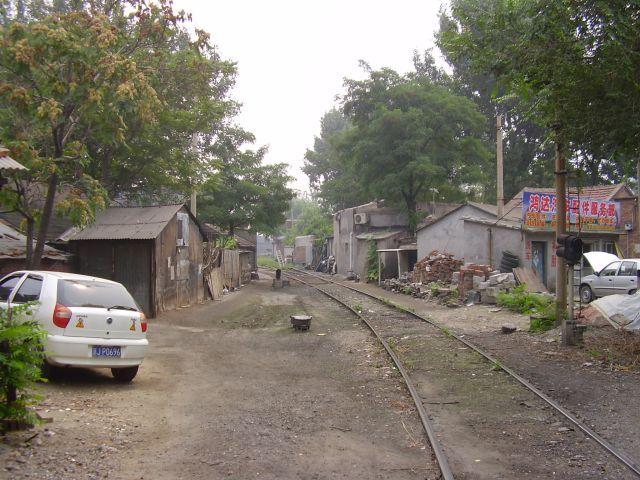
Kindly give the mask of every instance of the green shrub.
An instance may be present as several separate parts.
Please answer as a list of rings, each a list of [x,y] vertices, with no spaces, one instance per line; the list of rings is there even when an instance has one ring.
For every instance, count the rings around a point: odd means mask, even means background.
[[[533,332],[542,332],[554,328],[556,319],[555,304],[552,298],[538,294],[525,292],[525,285],[519,285],[510,293],[502,292],[497,295],[497,304],[518,312],[524,314],[531,315],[529,331]]]
[[[539,294],[526,292],[525,285],[519,285],[513,289],[513,291],[509,293],[505,292],[498,293],[497,298],[497,303],[499,306],[503,306],[520,313],[527,314],[541,313],[550,305],[553,303],[553,299]]]
[[[372,282],[377,282],[379,279],[378,261],[377,244],[375,240],[371,239],[369,242],[369,247],[367,257],[367,281]],[[382,270],[384,270],[384,266],[382,263],[380,266]]]
[[[0,419],[22,422],[29,424],[35,423],[35,418],[28,408],[40,397],[31,393],[35,383],[42,380],[40,367],[44,360],[44,352],[41,345],[47,335],[38,322],[24,319],[34,304],[13,305],[10,309],[0,309]]]

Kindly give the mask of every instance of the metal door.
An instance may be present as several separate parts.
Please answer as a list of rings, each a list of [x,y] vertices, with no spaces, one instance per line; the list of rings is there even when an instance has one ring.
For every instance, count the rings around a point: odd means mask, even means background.
[[[151,249],[151,242],[139,242],[131,241],[129,242],[120,242],[114,245],[114,280],[123,284],[129,291],[148,317],[152,317],[154,314],[151,303]]]
[[[546,263],[546,242],[536,241],[532,241],[532,255],[531,259],[532,268],[535,273],[545,286],[547,286]]]

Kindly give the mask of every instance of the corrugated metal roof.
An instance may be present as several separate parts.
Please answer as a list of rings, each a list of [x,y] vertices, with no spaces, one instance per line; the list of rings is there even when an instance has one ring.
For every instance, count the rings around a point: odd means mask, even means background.
[[[0,170],[29,170],[18,162],[7,156],[1,157],[0,155]]]
[[[405,233],[402,231],[386,231],[382,232],[370,232],[357,235],[356,238],[360,240],[380,240],[387,239],[400,234]]]
[[[184,205],[171,205],[167,206],[137,207],[111,207],[97,213],[95,222],[69,237],[69,241],[86,240],[149,240],[157,238],[168,223]]]
[[[26,245],[27,243],[26,236],[0,220],[0,259],[22,259],[26,258]],[[46,245],[44,247],[43,258],[65,261],[70,261],[71,255]]]

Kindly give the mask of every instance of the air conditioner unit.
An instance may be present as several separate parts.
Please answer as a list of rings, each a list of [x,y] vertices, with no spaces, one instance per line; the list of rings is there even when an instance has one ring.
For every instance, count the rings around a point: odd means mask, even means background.
[[[355,214],[354,215],[354,224],[361,225],[366,224],[369,222],[369,218],[367,214],[365,213],[357,213]]]

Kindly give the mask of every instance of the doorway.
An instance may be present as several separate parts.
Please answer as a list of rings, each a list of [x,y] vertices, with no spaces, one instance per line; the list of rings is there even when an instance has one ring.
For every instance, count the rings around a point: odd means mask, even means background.
[[[547,286],[546,263],[546,242],[536,241],[532,241],[532,256],[531,265],[533,270],[545,286]]]

